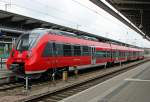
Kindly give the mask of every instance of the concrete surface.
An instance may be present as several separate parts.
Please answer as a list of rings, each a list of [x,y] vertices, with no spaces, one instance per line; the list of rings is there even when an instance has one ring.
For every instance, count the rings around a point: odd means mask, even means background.
[[[5,64],[2,64],[2,68],[0,64],[0,84],[5,83],[7,83],[14,80],[14,76],[12,72],[8,70],[7,69]]]
[[[149,102],[150,98],[150,80],[149,82],[150,76],[150,62],[148,62],[144,64],[139,66],[138,67],[126,72],[115,77],[97,85],[86,90],[77,94],[67,98],[59,102]]]
[[[104,99],[108,100],[105,102],[149,102],[150,100],[150,67],[148,68],[144,71],[141,73],[130,79],[127,79],[125,80],[126,82],[123,86],[118,88],[111,93],[105,96]]]

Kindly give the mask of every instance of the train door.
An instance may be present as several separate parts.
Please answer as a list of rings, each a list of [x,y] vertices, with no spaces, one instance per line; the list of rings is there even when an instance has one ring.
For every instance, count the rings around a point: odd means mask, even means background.
[[[52,47],[53,57],[52,64],[53,68],[57,68],[58,66],[57,67],[58,63],[58,57],[57,59],[58,55],[58,52],[57,45],[54,41],[52,44]]]
[[[91,64],[96,64],[96,49],[93,47],[91,47]]]

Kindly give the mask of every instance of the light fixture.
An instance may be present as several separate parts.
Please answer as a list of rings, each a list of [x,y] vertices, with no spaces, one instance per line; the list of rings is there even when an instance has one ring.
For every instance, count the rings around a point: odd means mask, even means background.
[[[142,21],[143,17],[143,11],[144,10],[140,9],[140,23],[139,28],[142,29],[143,27],[143,19]]]

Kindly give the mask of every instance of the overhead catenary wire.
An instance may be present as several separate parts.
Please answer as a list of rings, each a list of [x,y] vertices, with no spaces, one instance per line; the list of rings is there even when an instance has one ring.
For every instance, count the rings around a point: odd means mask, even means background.
[[[76,24],[75,25],[75,26],[78,25],[86,26],[87,25],[79,24],[76,22],[70,21],[72,20],[62,18],[52,15],[47,12],[46,13],[42,11],[39,11],[39,10],[27,7],[17,4],[13,4],[15,3],[11,4],[11,5],[15,5],[15,6],[29,10],[33,10],[31,11],[34,12],[41,13],[45,15],[50,16],[61,21],[66,21],[72,23]],[[101,14],[97,11],[93,9],[92,9],[89,7],[75,0],[71,0],[74,2],[87,9],[102,17],[107,20],[111,21],[112,23],[115,23],[111,20],[113,19],[108,18],[110,17],[105,17],[105,16]],[[48,5],[36,0],[33,0],[36,2],[41,4],[39,5],[44,5],[49,8],[57,10],[60,14],[60,11],[62,13],[66,13],[64,11],[60,10],[57,9],[49,6]],[[10,3],[10,2],[2,0],[0,0],[1,1],[6,3]],[[118,26],[118,23],[114,22],[117,24]],[[120,27],[120,24],[119,25]]]
[[[47,12],[44,12],[39,10],[24,6],[18,4],[14,4],[12,1],[11,4],[12,5],[16,6],[20,8],[26,9],[30,11],[32,10],[32,12],[41,13],[41,14],[49,16],[60,21],[66,21],[66,23],[70,23],[75,25],[76,28],[77,26],[78,25],[82,25],[80,26],[84,27],[82,26],[87,27],[87,25],[80,24],[77,22],[75,22],[71,20],[56,16],[51,14]],[[117,23],[112,21],[113,20],[108,17],[103,17],[105,16],[99,13],[99,12],[83,4],[75,0],[71,0],[74,2],[87,9],[99,15],[105,19],[111,21],[109,22],[115,23],[120,26],[121,25]],[[33,0],[36,2],[41,4],[39,5],[44,5],[49,8],[54,9],[58,11],[60,14],[60,12],[65,14],[65,12],[61,10],[59,10],[55,8],[48,6],[48,5],[36,0]],[[4,0],[0,0],[1,1],[6,3],[10,3],[10,2]],[[69,15],[70,17],[70,14]]]
[[[72,24],[73,26],[78,28],[78,25],[81,25],[83,28],[83,26],[87,27],[87,25],[80,24],[77,22],[64,18],[60,17],[56,15],[54,15],[48,12],[41,11],[41,9],[37,9],[29,7],[24,6],[19,4],[14,4],[14,2],[9,2],[9,0],[5,1],[7,0],[0,0],[0,1],[4,2],[8,4],[9,3],[11,3],[11,5],[21,8],[25,9],[29,11],[36,12],[34,13],[39,13],[45,15],[49,17],[55,18],[55,20],[59,20],[59,21],[67,23],[65,24],[69,23],[67,24]],[[114,22],[112,19],[106,16],[106,17],[99,12],[99,11],[92,8],[88,6],[83,3],[80,2],[76,0],[71,0],[74,2],[87,9],[93,12],[98,15],[99,15],[105,19],[110,21],[110,22],[115,23],[119,26],[122,24],[120,23]],[[49,4],[45,4],[41,2],[38,0],[33,0],[36,2],[40,4],[40,5],[37,6],[44,5],[49,8],[53,9],[59,12],[60,13],[66,14],[65,13],[64,11],[60,9],[60,10],[54,7],[51,7],[47,5]],[[90,28],[95,30],[97,28],[95,27],[96,28]],[[128,31],[129,29],[130,28],[125,29]]]
[[[100,16],[107,20],[108,20],[114,23],[115,22],[111,21],[113,20],[108,17],[101,14],[97,11],[81,3],[75,0],[71,0],[74,2],[87,9]],[[118,24],[117,23],[117,25],[118,25]]]

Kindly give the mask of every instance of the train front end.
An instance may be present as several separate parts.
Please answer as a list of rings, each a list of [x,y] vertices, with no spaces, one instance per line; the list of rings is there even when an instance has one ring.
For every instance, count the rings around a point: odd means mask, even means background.
[[[33,32],[28,32],[30,33],[23,34],[17,39],[16,43],[13,48],[7,61],[6,66],[7,64],[7,69],[12,71],[16,76],[20,78],[24,78],[27,73],[26,73],[28,69],[30,71],[31,68],[35,66],[34,65],[36,62],[36,54],[34,54],[34,51],[36,48],[37,43],[41,35],[37,33]]]

